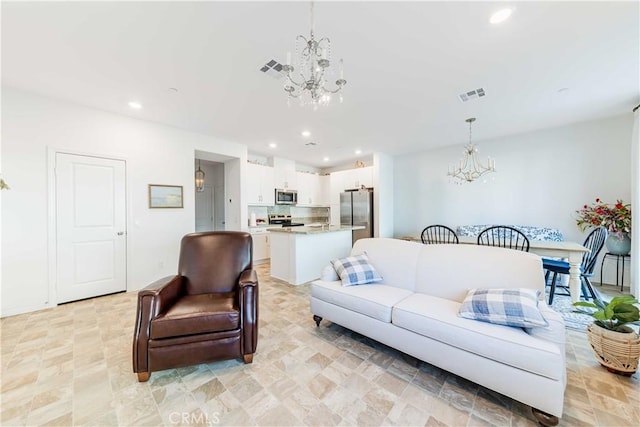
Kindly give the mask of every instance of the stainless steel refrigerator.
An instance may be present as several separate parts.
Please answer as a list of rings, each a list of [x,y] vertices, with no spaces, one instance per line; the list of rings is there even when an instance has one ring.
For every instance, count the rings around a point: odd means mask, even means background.
[[[364,226],[364,229],[356,230],[352,231],[352,244],[362,238],[373,237],[373,189],[367,187],[366,189],[350,190],[341,193],[340,198],[340,217],[341,225],[346,226]]]

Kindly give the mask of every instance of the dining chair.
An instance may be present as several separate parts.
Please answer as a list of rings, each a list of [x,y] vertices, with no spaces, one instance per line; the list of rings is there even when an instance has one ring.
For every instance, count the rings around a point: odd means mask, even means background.
[[[607,236],[607,230],[602,227],[597,227],[589,233],[583,244],[590,252],[584,254],[580,268],[580,276],[581,286],[585,299],[594,298],[598,298],[597,294],[590,281],[589,278],[593,276],[597,258],[603,247]],[[570,266],[568,261],[545,258],[543,258],[543,268],[546,269],[545,278],[545,283],[548,283],[548,278],[551,272],[554,272],[550,283],[549,300],[548,304],[551,305],[557,288],[562,288],[568,292],[558,295],[570,295],[567,286],[560,286],[556,285],[557,275],[562,274],[569,275],[569,270]]]
[[[528,252],[530,245],[528,238],[520,231],[512,227],[506,226],[493,226],[485,229],[478,235],[477,244],[479,245],[494,246],[518,250]]]
[[[446,226],[442,225],[431,225],[425,228],[424,228],[421,234],[421,239],[423,244],[458,244],[459,242],[458,236],[454,230]]]

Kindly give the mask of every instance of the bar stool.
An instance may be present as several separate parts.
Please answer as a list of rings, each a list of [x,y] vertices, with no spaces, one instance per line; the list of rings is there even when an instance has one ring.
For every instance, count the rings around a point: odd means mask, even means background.
[[[622,293],[624,285],[624,281],[625,259],[629,258],[630,261],[630,254],[621,255],[619,254],[615,254],[607,252],[603,257],[601,264],[601,271],[600,284],[602,287],[603,281],[603,267],[607,256],[616,257],[616,288],[618,285],[618,280],[620,277],[620,283],[621,291]],[[619,274],[620,261],[622,264],[622,273],[621,278]]]

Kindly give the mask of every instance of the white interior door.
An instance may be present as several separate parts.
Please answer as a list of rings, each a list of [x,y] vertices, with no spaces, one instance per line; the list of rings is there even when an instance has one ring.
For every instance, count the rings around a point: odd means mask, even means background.
[[[214,209],[213,187],[205,185],[200,193],[196,191],[195,202],[195,232],[206,231],[214,231]]]
[[[56,258],[57,302],[62,303],[126,290],[126,225],[125,162],[120,160],[56,153]]]

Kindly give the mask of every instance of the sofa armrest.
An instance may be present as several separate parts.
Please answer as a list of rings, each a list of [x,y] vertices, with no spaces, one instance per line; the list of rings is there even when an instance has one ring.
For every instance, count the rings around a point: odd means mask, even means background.
[[[241,318],[242,332],[243,341],[242,346],[243,355],[247,355],[255,353],[257,347],[258,331],[258,277],[256,271],[252,270],[245,270],[241,273],[239,281],[239,297],[238,301]]]
[[[331,282],[340,280],[340,278],[335,270],[335,269],[332,264],[328,264],[328,265],[324,267],[321,273],[320,279],[318,280],[324,281]]]
[[[182,292],[183,286],[182,276],[177,275],[165,277],[154,282],[138,292],[136,322],[133,341],[133,368],[134,372],[148,372],[148,343],[150,332],[151,321],[175,302]]]
[[[561,315],[551,308],[543,301],[539,301],[538,306],[542,315],[549,324],[547,327],[525,328],[525,332],[534,337],[542,339],[553,343],[559,346],[561,350],[563,358],[565,353],[566,332],[564,320]]]

